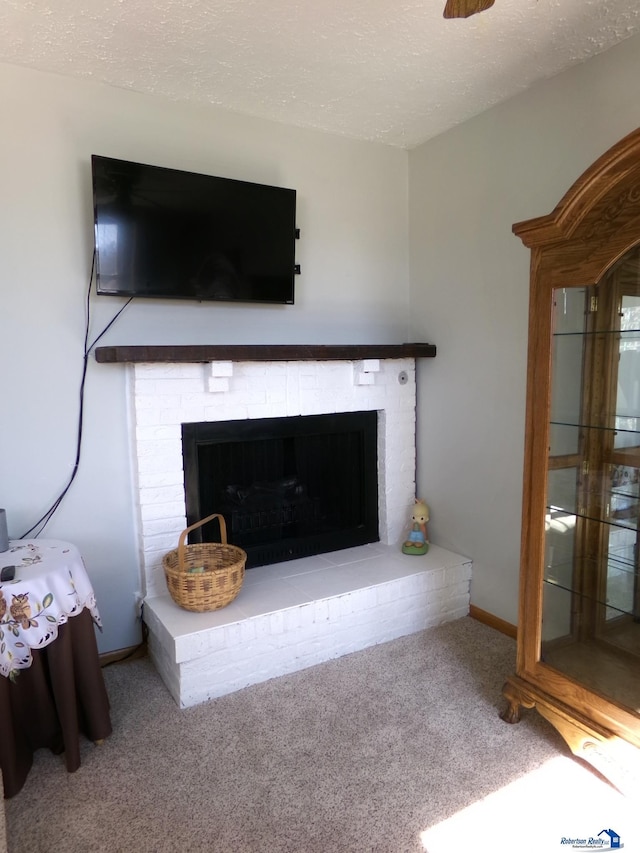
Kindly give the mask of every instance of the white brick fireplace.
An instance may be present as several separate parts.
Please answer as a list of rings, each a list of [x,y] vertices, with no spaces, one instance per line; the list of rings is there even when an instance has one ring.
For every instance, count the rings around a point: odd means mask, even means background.
[[[183,707],[380,642],[468,614],[471,561],[433,545],[425,557],[405,556],[399,550],[415,495],[415,358],[369,358],[354,360],[304,360],[248,361],[219,360],[202,363],[136,362],[129,367],[130,414],[132,419],[134,488],[137,497],[141,586],[151,657],[177,703]],[[179,608],[168,595],[162,565],[163,554],[176,547],[179,534],[186,526],[181,430],[182,423],[293,416],[369,410],[378,412],[378,479],[379,543],[249,570],[236,601],[213,613],[192,613]]]

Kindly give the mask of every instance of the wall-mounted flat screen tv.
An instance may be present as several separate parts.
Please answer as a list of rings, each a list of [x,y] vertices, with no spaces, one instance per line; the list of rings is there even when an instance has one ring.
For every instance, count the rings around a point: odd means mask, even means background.
[[[119,296],[293,304],[294,300],[296,218],[296,194],[295,190],[141,164],[92,155],[92,168],[95,232],[97,293]]]

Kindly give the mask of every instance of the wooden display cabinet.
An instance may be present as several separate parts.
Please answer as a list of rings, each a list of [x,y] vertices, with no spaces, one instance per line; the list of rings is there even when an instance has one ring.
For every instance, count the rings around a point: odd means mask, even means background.
[[[640,791],[640,585],[638,540],[640,459],[640,129],[624,138],[584,173],[549,215],[513,225],[513,231],[531,251],[531,276],[520,595],[516,673],[507,679],[503,692],[509,704],[502,718],[511,723],[519,721],[522,707],[535,708],[557,728],[575,754],[588,761],[623,791]]]

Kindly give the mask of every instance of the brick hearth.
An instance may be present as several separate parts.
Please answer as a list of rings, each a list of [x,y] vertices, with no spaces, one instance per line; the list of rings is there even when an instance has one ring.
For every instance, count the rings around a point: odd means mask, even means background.
[[[143,615],[149,630],[149,647],[151,658],[176,702],[184,708],[237,690],[469,614],[470,560],[433,545],[425,556],[406,556],[396,547],[373,544],[247,571],[241,592],[229,606],[210,613],[190,613],[176,606],[166,594],[146,601]]]
[[[402,556],[399,547],[407,527],[415,494],[415,360],[402,348],[381,348],[388,358],[375,358],[372,350],[356,351],[361,358],[346,360],[343,353],[323,352],[317,361],[306,351],[295,360],[285,362],[286,350],[273,355],[276,361],[143,362],[138,352],[109,360],[133,360],[128,369],[133,430],[134,490],[137,496],[142,597],[152,659],[179,706],[186,706],[464,615],[468,614],[471,561],[433,545],[426,557]],[[162,568],[162,555],[177,546],[177,538],[186,525],[181,436],[182,423],[292,416],[368,410],[378,412],[378,507],[380,543],[249,570],[238,598],[222,610],[201,614],[182,610],[169,598]]]

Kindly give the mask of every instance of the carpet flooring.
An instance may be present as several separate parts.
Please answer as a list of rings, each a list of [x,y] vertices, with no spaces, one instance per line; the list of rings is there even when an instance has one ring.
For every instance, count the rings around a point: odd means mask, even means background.
[[[572,757],[556,731],[534,711],[524,713],[521,723],[511,726],[500,719],[502,683],[515,666],[515,641],[468,617],[242,690],[189,709],[179,710],[147,658],[104,668],[115,733],[100,747],[83,742],[82,766],[75,774],[66,774],[60,758],[40,749],[24,789],[6,804],[9,853],[91,853],[207,851],[226,853],[454,853],[470,850],[567,850],[560,837],[588,836],[612,825],[629,848],[631,827],[626,801],[607,783]]]

